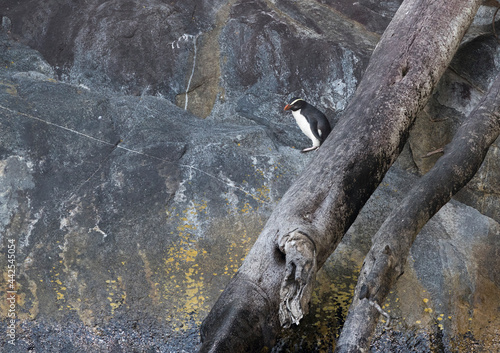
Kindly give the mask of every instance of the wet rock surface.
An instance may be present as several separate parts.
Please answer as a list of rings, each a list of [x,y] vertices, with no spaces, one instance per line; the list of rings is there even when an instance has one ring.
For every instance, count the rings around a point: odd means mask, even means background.
[[[4,0],[0,6],[0,182],[0,267],[6,269],[8,240],[15,241],[17,270],[16,347],[1,340],[2,351],[73,352],[85,351],[106,352],[196,352],[199,341],[199,325],[243,259],[279,199],[297,175],[308,166],[311,156],[298,153],[310,143],[282,108],[289,97],[301,95],[325,112],[334,126],[356,88],[378,39],[400,2],[344,1],[215,1],[151,2],[90,0],[80,4],[64,0],[40,2]],[[385,331],[382,322],[372,350],[462,351],[499,349],[498,319],[500,283],[497,273],[500,229],[498,141],[492,147],[480,171],[455,200],[441,210],[421,232],[413,248],[404,273],[384,307],[399,318]],[[405,150],[353,225],[345,239],[318,274],[309,314],[299,326],[283,332],[272,352],[323,352],[332,350],[349,305],[359,269],[371,244],[370,238],[414,180],[431,168],[439,154],[423,157],[446,144],[485,91],[500,68],[498,45],[491,33],[491,10],[483,9],[474,31],[462,46],[422,115],[418,117]],[[3,332],[7,331],[9,302],[0,305]],[[0,295],[7,296],[8,276],[0,280]]]

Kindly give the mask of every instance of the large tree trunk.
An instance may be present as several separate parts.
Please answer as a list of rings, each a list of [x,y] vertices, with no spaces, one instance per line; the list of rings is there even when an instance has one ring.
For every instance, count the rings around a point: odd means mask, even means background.
[[[371,336],[375,330],[379,313],[376,307],[384,301],[391,288],[402,273],[411,246],[420,230],[436,212],[450,200],[475,174],[481,165],[490,146],[500,134],[500,75],[498,75],[487,94],[458,130],[453,140],[444,150],[444,154],[437,162],[433,168],[416,183],[401,203],[394,209],[373,238],[373,245],[365,260],[347,319],[337,345],[336,352],[362,352],[368,349]]]
[[[418,112],[426,103],[434,87],[449,63],[480,4],[480,0],[433,1],[429,0],[406,0],[400,7],[375,49],[364,76],[344,115],[309,166],[284,195],[241,267],[220,297],[203,323],[201,331],[202,343],[201,352],[255,352],[272,345],[280,326],[287,327],[298,322],[307,311],[315,274],[336,247],[364,204],[378,185],[386,172],[398,156],[406,140],[409,128]]]

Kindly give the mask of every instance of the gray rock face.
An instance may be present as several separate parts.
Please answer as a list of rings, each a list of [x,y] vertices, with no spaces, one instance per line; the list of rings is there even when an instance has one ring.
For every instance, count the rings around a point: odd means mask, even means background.
[[[4,0],[0,6],[0,175],[0,252],[5,255],[9,240],[15,241],[17,270],[16,347],[2,340],[2,351],[78,352],[162,351],[195,352],[199,341],[198,327],[222,290],[238,268],[277,202],[299,172],[308,169],[311,156],[298,153],[309,142],[282,107],[291,96],[301,95],[325,112],[334,126],[356,88],[373,49],[400,2],[344,1],[214,1],[150,2],[89,0],[83,3],[61,0],[38,2]],[[465,351],[473,348],[496,351],[499,322],[494,313],[499,304],[500,281],[496,272],[499,232],[498,140],[477,175],[458,196],[427,224],[415,244],[405,272],[386,306],[401,318],[390,331],[380,332],[373,351],[419,347]],[[486,90],[500,68],[497,40],[487,33],[489,22],[484,20],[467,38],[412,131],[408,145],[341,244],[318,275],[310,313],[300,326],[284,333],[272,351],[322,351],[334,346],[336,332],[342,324],[363,258],[371,245],[370,238],[418,174],[430,169],[439,155],[423,158],[425,154],[444,146]],[[7,327],[7,302],[1,303],[0,317]],[[7,256],[0,256],[0,267],[7,268]],[[7,278],[1,279],[0,292],[5,293]]]
[[[149,3],[93,0],[80,5],[64,1],[50,1],[36,7],[7,0],[5,14],[13,19],[12,31],[23,38],[26,43],[40,51],[55,69],[59,78],[97,90],[107,87],[127,93],[139,95],[145,90],[150,94],[159,94],[183,107],[187,106],[195,115],[205,117],[211,113],[216,100],[233,100],[235,94],[241,94],[251,88],[258,99],[269,100],[259,89],[280,95],[280,104],[287,93],[310,94],[313,99],[325,98],[321,105],[327,109],[342,109],[353,90],[371,50],[377,41],[377,35],[366,31],[363,27],[342,17],[328,5],[313,3],[222,1],[210,2],[190,1],[174,2],[154,1]],[[389,22],[386,17],[379,25],[384,26]],[[354,24],[361,31],[351,31]]]

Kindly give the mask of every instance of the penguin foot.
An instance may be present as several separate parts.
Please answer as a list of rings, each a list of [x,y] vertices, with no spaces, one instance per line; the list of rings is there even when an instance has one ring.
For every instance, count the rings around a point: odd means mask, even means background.
[[[314,146],[312,147],[303,149],[301,152],[302,153],[304,153],[316,150],[320,147],[318,146]]]

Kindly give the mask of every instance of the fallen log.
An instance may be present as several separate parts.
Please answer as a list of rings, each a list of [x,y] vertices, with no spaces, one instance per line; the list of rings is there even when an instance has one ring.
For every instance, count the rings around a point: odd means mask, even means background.
[[[433,1],[429,0],[406,0],[400,7],[379,42],[355,94],[341,119],[311,163],[285,194],[272,214],[241,267],[226,288],[203,323],[201,329],[202,344],[200,352],[256,352],[273,346],[279,328],[298,324],[307,311],[316,272],[335,249],[361,209],[399,154],[407,138],[409,129],[418,113],[425,105],[433,89],[451,60],[465,32],[479,7],[480,0]]]

